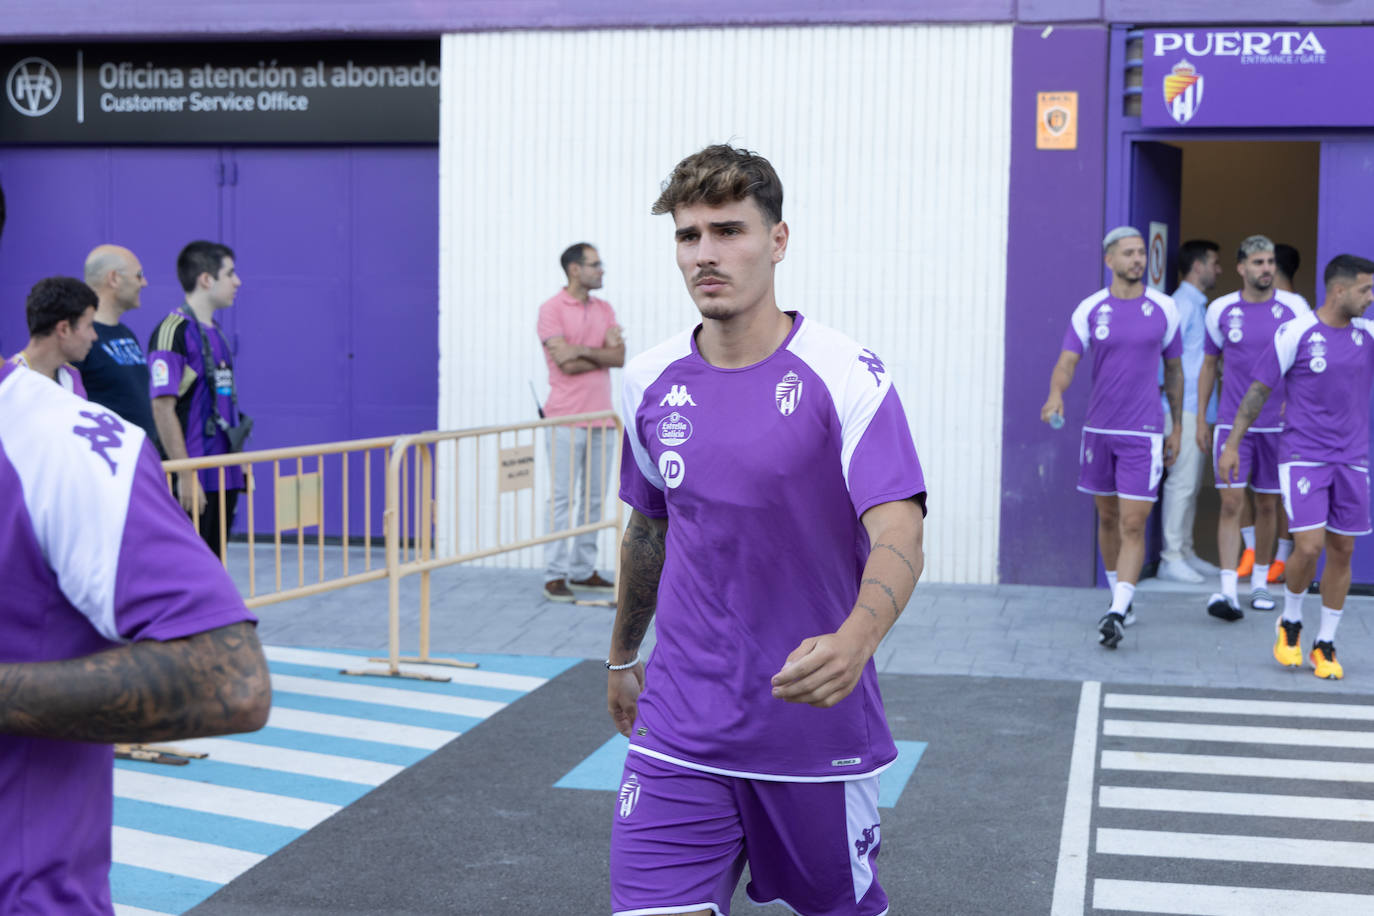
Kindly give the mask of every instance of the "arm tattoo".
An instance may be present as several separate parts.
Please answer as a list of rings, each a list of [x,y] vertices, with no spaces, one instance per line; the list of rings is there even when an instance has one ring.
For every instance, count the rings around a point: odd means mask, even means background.
[[[650,519],[634,511],[627,525],[622,545],[619,596],[612,643],[627,654],[637,652],[656,610],[658,588],[664,561],[667,520]]]
[[[886,543],[881,543],[873,546],[873,551],[884,549],[892,552],[906,567],[912,578],[914,584],[917,580],[917,575],[909,559],[899,550],[894,545]]]
[[[1164,380],[1165,391],[1169,404],[1171,414],[1176,424],[1181,418],[1184,383],[1181,359],[1168,359],[1164,363],[1165,367]]]
[[[862,580],[861,585],[875,585],[883,591],[889,599],[892,605],[894,613],[894,620],[900,615],[901,611],[899,607],[893,590],[886,584],[877,578],[869,577]]]
[[[1237,411],[1235,425],[1244,429],[1248,429],[1258,416],[1270,393],[1270,389],[1259,381],[1254,381],[1246,393]]]
[[[266,723],[270,702],[270,679],[253,624],[243,622],[164,642],[141,641],[85,657],[55,662],[0,664],[0,733],[104,743],[167,740],[256,730]]]
[[[860,602],[857,606],[865,609],[875,621],[879,619],[876,609],[870,605]]]

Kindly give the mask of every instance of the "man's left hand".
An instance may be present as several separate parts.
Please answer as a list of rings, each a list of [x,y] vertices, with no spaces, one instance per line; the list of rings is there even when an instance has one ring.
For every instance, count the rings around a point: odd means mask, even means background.
[[[1165,439],[1163,446],[1163,462],[1165,467],[1172,466],[1176,460],[1179,454],[1181,443],[1181,423],[1179,424],[1174,424],[1172,431]]]
[[[860,641],[841,633],[806,638],[788,657],[785,664],[771,680],[773,696],[789,702],[804,703],[821,708],[832,707],[848,696],[856,684],[871,655]]]

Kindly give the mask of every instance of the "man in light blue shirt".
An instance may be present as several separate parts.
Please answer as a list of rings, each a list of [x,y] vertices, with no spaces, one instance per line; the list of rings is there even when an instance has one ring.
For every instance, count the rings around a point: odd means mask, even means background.
[[[1212,572],[1216,569],[1198,557],[1193,549],[1193,530],[1203,457],[1194,436],[1181,436],[1180,451],[1162,486],[1163,547],[1157,577],[1196,585],[1204,581],[1203,572]],[[1182,281],[1172,295],[1179,312],[1184,386],[1182,421],[1184,431],[1195,430],[1199,406],[1198,378],[1203,359],[1205,331],[1204,323],[1209,291],[1214,287],[1219,273],[1218,244],[1205,240],[1189,240],[1180,247],[1178,260]],[[1210,391],[1205,397],[1215,401]],[[1212,402],[1208,412],[1216,411]]]

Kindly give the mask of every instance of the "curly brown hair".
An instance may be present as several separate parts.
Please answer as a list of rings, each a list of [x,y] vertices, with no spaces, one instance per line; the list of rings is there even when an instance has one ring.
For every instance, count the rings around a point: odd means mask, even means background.
[[[678,207],[703,203],[712,206],[753,198],[770,225],[782,221],[783,187],[769,161],[756,153],[722,144],[709,146],[682,160],[663,184],[661,194],[650,211],[655,215],[674,212]]]

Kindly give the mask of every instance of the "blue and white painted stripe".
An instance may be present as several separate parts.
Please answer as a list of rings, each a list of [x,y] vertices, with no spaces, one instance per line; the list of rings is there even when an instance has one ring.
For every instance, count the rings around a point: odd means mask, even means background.
[[[362,679],[339,674],[340,669],[362,667],[369,652],[265,647],[275,696],[267,727],[252,734],[175,742],[178,746],[207,752],[210,756],[181,768],[124,760],[115,762],[111,884],[116,916],[171,916],[193,908],[227,883],[357,799],[579,661],[531,656],[450,656],[480,663],[479,669],[455,669],[444,666],[405,666],[453,678],[449,683],[396,679]]]

